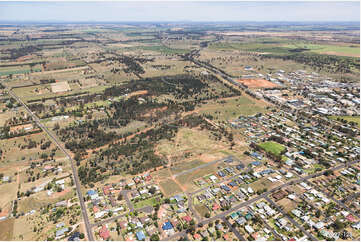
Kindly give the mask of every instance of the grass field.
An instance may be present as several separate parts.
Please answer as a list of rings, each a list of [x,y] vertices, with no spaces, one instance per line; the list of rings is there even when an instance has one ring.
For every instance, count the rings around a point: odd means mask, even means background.
[[[291,54],[290,50],[303,48],[307,52],[312,52],[320,54],[336,55],[345,56],[360,57],[360,46],[354,45],[340,45],[318,44],[313,44],[296,41],[292,41],[288,42],[284,40],[277,40],[275,41],[271,41],[267,43],[261,42],[247,42],[243,43],[233,42],[220,42],[214,43],[210,45],[210,49],[217,50],[238,50],[260,52],[266,53],[283,54]]]
[[[258,145],[267,152],[271,153],[275,155],[280,155],[281,153],[281,152],[285,150],[285,147],[282,145],[276,142],[270,141],[266,141],[268,142],[265,142]]]
[[[198,109],[200,114],[211,114],[214,118],[219,120],[224,121],[230,120],[238,117],[241,115],[251,115],[255,114],[259,112],[264,112],[266,105],[264,102],[254,99],[249,98],[246,96],[242,96],[238,97],[230,98],[224,100],[224,103],[217,103],[217,101],[211,101],[203,105]]]
[[[212,150],[222,148],[218,145],[220,144],[214,140],[210,139],[209,132],[203,130],[184,128],[180,128],[175,138],[174,137],[174,142],[167,141],[163,141],[158,145],[157,150],[162,154],[167,156],[184,155],[185,152],[191,152],[196,155],[198,155],[201,153],[208,153]]]
[[[170,179],[168,179],[163,181],[159,184],[161,188],[164,193],[165,197],[169,197],[177,194],[182,192],[182,190],[177,183]]]
[[[137,209],[142,208],[148,206],[153,206],[157,204],[158,203],[157,201],[157,197],[151,197],[151,198],[137,202],[138,203],[134,203],[134,208]]]
[[[294,48],[302,48],[309,49],[309,51],[314,52],[320,54],[326,54],[335,55],[346,56],[359,57],[360,55],[360,47],[358,46],[351,46],[349,45],[345,46],[337,45],[317,44],[300,44],[302,43],[295,45],[296,44],[286,45],[283,47]]]
[[[195,204],[195,209],[198,213],[199,214],[203,217],[206,216],[204,215],[210,211],[208,209],[205,205],[201,204],[197,204],[196,206]]]
[[[359,125],[357,126],[360,126],[360,117],[358,116],[329,116],[329,118],[333,120],[337,120],[337,118],[339,118],[343,120],[346,120],[348,122],[355,122]]]

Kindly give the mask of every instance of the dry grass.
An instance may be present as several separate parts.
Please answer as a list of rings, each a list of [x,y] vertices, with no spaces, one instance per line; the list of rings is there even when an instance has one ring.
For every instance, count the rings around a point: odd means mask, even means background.
[[[8,241],[13,240],[13,236],[14,224],[15,219],[13,218],[2,221],[0,221],[0,241]]]

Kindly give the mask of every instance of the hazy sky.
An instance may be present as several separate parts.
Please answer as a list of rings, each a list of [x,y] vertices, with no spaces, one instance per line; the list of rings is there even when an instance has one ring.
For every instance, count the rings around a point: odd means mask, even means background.
[[[171,1],[153,2],[149,1],[143,2],[126,1],[118,2],[58,2],[51,1],[47,2],[0,2],[0,21],[4,22],[9,21],[122,21],[360,21],[360,2],[286,2],[247,2],[243,1],[237,2],[207,2],[203,1],[199,2],[179,2]]]

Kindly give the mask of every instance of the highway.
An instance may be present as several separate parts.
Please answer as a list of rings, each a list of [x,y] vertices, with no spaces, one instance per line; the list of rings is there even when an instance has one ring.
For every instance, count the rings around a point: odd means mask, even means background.
[[[34,121],[43,131],[47,133],[51,140],[66,156],[69,159],[71,166],[74,178],[74,182],[76,186],[76,189],[77,193],[80,203],[82,214],[86,229],[87,237],[89,241],[94,241],[94,239],[86,208],[81,190],[81,186],[79,180],[77,170],[74,164],[76,163],[74,161],[68,152],[63,147],[56,137],[56,136],[51,133],[46,126],[42,124],[40,120],[30,109],[11,89],[8,92],[11,97],[12,97],[23,106],[30,115]]]

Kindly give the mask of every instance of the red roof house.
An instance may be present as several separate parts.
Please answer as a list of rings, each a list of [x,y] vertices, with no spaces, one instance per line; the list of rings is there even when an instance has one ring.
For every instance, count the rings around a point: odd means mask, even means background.
[[[181,218],[187,222],[189,222],[193,219],[188,215],[185,216]]]
[[[101,229],[99,231],[99,235],[103,240],[107,240],[110,236],[109,231],[105,225],[103,225]]]

